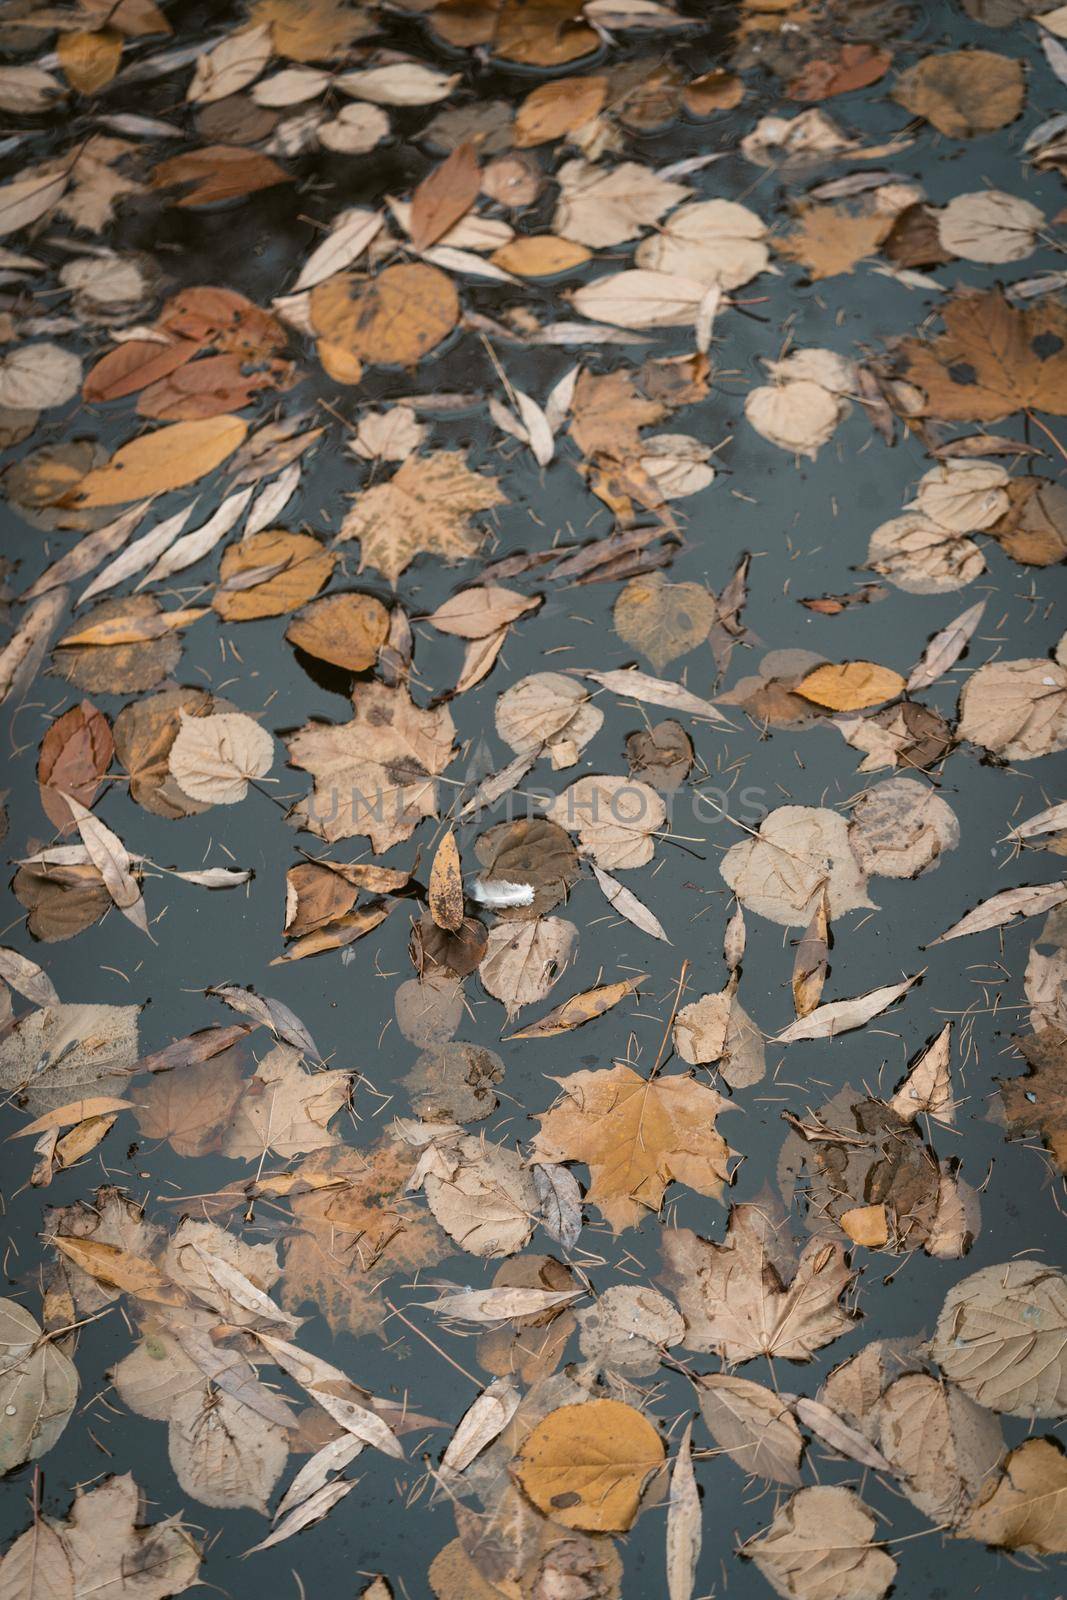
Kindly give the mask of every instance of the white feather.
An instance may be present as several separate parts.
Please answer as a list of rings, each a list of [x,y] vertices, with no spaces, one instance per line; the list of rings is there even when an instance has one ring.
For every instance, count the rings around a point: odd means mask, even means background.
[[[533,902],[535,892],[532,885],[515,883],[505,880],[486,882],[476,878],[470,882],[467,891],[469,897],[490,909],[503,909],[528,905]]]

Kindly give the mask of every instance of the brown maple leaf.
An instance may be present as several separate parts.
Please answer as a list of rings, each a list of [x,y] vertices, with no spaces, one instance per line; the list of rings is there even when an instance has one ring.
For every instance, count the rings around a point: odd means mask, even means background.
[[[715,1351],[726,1362],[743,1362],[761,1355],[808,1361],[815,1350],[850,1330],[856,1318],[839,1301],[852,1278],[840,1245],[817,1239],[810,1241],[798,1257],[781,1218],[766,1204],[751,1203],[732,1207],[725,1243],[718,1245],[687,1229],[666,1229],[662,1246],[668,1280],[687,1324],[686,1347],[701,1351]]]
[[[577,1072],[559,1082],[565,1097],[556,1107],[540,1115],[541,1128],[534,1141],[534,1159],[549,1163],[580,1161],[589,1167],[591,1179],[588,1196],[616,1232],[639,1223],[649,1211],[657,1212],[668,1184],[674,1179],[718,1199],[727,1180],[730,1148],[715,1129],[715,1117],[731,1103],[714,1091],[687,1077],[660,1077],[647,1081],[627,1066],[618,1063],[608,1070]]]
[[[1025,1076],[998,1080],[1010,1133],[1017,1136],[1037,1130],[1062,1171],[1067,1172],[1067,1033],[1055,1026],[1049,1026],[1032,1035],[1020,1037],[1015,1040],[1029,1067],[1029,1073]]]
[[[447,767],[453,755],[454,724],[446,706],[426,711],[415,706],[405,688],[361,682],[352,694],[356,714],[349,723],[334,725],[310,723],[287,739],[292,764],[313,774],[316,790],[294,810],[308,829],[331,841],[360,834],[369,836],[376,854],[409,837],[422,817],[437,814],[437,775]]]
[[[267,1149],[284,1158],[336,1144],[338,1135],[328,1129],[328,1124],[348,1099],[352,1074],[341,1070],[309,1073],[302,1065],[299,1051],[280,1043],[264,1057],[237,1104],[234,1118],[224,1138],[224,1154],[237,1159],[260,1160]]]
[[[1050,297],[1022,310],[1013,309],[999,291],[978,294],[960,293],[941,310],[946,332],[932,341],[904,340],[901,349],[906,361],[906,377],[926,392],[925,412],[946,420],[996,421],[1021,410],[1039,409],[1057,415],[1067,415],[1067,310]]]
[[[658,400],[641,396],[629,371],[620,370],[603,375],[583,369],[577,381],[571,407],[571,436],[585,457],[607,455],[619,461],[640,454],[639,429],[661,421],[667,408]]]
[[[360,540],[360,571],[374,566],[393,584],[419,553],[433,554],[455,561],[475,554],[482,538],[470,525],[471,514],[507,503],[495,477],[470,471],[460,451],[437,451],[407,460],[389,482],[375,486],[360,494],[343,522],[339,538]]]
[[[892,227],[893,216],[883,213],[859,213],[830,205],[808,205],[800,209],[795,230],[776,241],[776,250],[808,269],[811,279],[817,280],[851,272],[861,259],[874,254]]]

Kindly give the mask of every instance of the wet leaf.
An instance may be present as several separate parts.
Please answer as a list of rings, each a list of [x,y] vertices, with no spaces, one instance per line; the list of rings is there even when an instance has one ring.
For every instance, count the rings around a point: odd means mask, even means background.
[[[956,139],[991,132],[1013,120],[1022,109],[1025,93],[1022,65],[1017,59],[982,50],[969,50],[926,56],[899,76],[894,85],[893,97],[914,115],[925,117],[940,132]]]
[[[800,1361],[811,1360],[814,1351],[850,1330],[856,1318],[840,1302],[852,1278],[839,1245],[812,1239],[798,1256],[787,1236],[778,1237],[778,1220],[770,1209],[755,1203],[732,1207],[726,1239],[722,1246],[703,1239],[690,1230],[670,1228],[663,1235],[663,1252],[668,1279],[675,1292],[687,1326],[685,1344],[692,1349],[717,1352],[726,1362],[742,1362],[764,1355]]]
[[[248,716],[240,713],[222,713],[205,716],[182,716],[178,732],[169,752],[169,771],[184,795],[202,804],[235,804],[245,797],[250,782],[268,772],[274,760],[274,744],[270,733]]]
[[[704,1419],[715,1442],[747,1476],[758,1476],[772,1482],[797,1486],[800,1482],[799,1464],[803,1448],[803,1440],[792,1414],[781,1398],[760,1384],[724,1374],[710,1374],[696,1378],[699,1402]]]
[[[851,1489],[818,1485],[800,1490],[776,1514],[768,1531],[743,1545],[743,1553],[753,1561],[779,1594],[789,1600],[883,1600],[896,1576],[896,1562],[874,1542],[877,1527],[874,1516]]]
[[[602,1015],[635,991],[644,978],[638,977],[602,986],[573,995],[546,1016],[510,1034],[508,1039],[546,1038],[570,1031]]]
[[[247,424],[239,417],[213,417],[205,421],[179,422],[136,439],[116,452],[107,465],[88,473],[68,496],[69,502],[83,508],[121,504],[186,486],[206,475],[228,458],[247,436]]]
[[[536,1426],[520,1452],[518,1474],[525,1491],[541,1510],[566,1526],[601,1531],[624,1531],[634,1522],[645,1481],[664,1464],[664,1448],[653,1425],[634,1408],[613,1400],[591,1400],[582,1405],[561,1406]]]
[[[958,1536],[974,1538],[988,1545],[1038,1555],[1062,1553],[1064,1549],[1062,1518],[1067,1495],[1067,1467],[1062,1450],[1052,1439],[1028,1439],[1008,1456],[1003,1476],[991,1487],[958,1528]]]
[[[718,1199],[728,1176],[729,1147],[715,1129],[716,1116],[729,1105],[718,1093],[684,1077],[660,1077],[647,1081],[627,1066],[617,1065],[607,1070],[577,1072],[559,1082],[564,1097],[557,1107],[540,1115],[541,1127],[533,1144],[536,1158],[550,1162],[581,1162],[591,1169],[588,1196],[616,1232],[639,1223],[646,1214],[658,1211],[668,1184],[674,1179]]]
[[[399,576],[420,553],[432,553],[452,560],[475,553],[481,538],[470,525],[471,514],[506,503],[494,477],[470,472],[459,452],[439,451],[424,457],[410,457],[388,483],[377,485],[361,494],[342,525],[342,538],[360,540],[360,570],[375,566],[394,587]]]
[[[1060,1416],[1067,1408],[1067,1369],[1063,1354],[1063,1329],[1067,1322],[1067,1286],[1061,1273],[1031,1262],[1017,1261],[982,1269],[959,1282],[947,1295],[931,1345],[931,1356],[946,1376],[980,1404],[998,1412],[1030,1418]]]

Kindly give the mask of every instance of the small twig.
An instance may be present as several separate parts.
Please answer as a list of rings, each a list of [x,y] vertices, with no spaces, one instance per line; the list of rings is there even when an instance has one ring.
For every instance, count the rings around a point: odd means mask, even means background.
[[[690,964],[687,957],[682,963],[672,1009],[666,1025],[657,1056],[648,1081],[652,1081],[659,1069],[679,1006]]]

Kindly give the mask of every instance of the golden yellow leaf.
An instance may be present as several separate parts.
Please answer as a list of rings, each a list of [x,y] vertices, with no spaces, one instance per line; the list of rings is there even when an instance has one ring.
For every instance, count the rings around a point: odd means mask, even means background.
[[[119,449],[107,464],[89,472],[64,499],[67,504],[83,508],[117,505],[178,489],[196,481],[215,469],[244,442],[249,425],[237,415],[224,416],[175,423],[139,437]]]
[[[533,1430],[519,1453],[517,1471],[524,1490],[543,1513],[568,1527],[600,1532],[624,1532],[633,1524],[639,1508],[642,1489],[651,1474],[664,1464],[664,1446],[654,1426],[637,1409],[616,1400],[594,1400],[580,1404],[561,1406],[544,1418]]]
[[[228,545],[220,564],[220,584],[212,603],[217,613],[227,621],[246,621],[281,615],[305,604],[329,581],[337,556],[311,535],[271,529]],[[262,573],[262,581],[242,586],[243,581],[254,573]]]
[[[839,1217],[840,1224],[850,1239],[856,1244],[870,1248],[880,1248],[886,1244],[888,1237],[888,1226],[885,1204],[873,1204],[849,1208]]]
[[[388,636],[389,614],[385,606],[373,596],[360,593],[330,595],[308,606],[291,621],[286,631],[286,639],[297,648],[318,659],[352,672],[364,671],[374,666],[380,649]]]
[[[557,139],[591,121],[602,110],[607,97],[608,79],[594,75],[586,77],[565,77],[540,85],[528,94],[517,111],[514,127],[514,141],[517,148],[527,148]]]
[[[109,84],[117,71],[123,48],[122,36],[108,27],[97,31],[86,31],[60,34],[56,48],[60,64],[68,81],[78,93],[91,95]]]
[[[795,687],[794,692],[813,703],[834,711],[854,711],[877,705],[897,697],[905,689],[905,680],[899,673],[871,662],[856,661],[840,664],[827,663],[807,674]]]
[[[587,1196],[616,1231],[640,1222],[649,1211],[657,1211],[669,1181],[677,1180],[705,1195],[721,1197],[730,1149],[715,1129],[715,1117],[730,1104],[721,1095],[689,1078],[673,1076],[645,1080],[629,1067],[618,1063],[610,1069],[577,1072],[560,1082],[566,1098],[559,1105],[540,1116],[541,1128],[535,1139],[535,1159],[551,1163],[577,1161],[589,1166],[591,1181]]]
[[[354,386],[361,382],[364,370],[362,361],[341,343],[326,339],[319,339],[316,345],[316,354],[327,375],[338,383],[350,386]]]
[[[256,0],[249,14],[253,23],[270,25],[274,47],[278,55],[297,62],[318,62],[343,58],[355,42],[373,30],[374,22],[362,7],[348,7],[340,0]]]
[[[572,270],[590,259],[591,253],[584,245],[549,234],[519,236],[494,252],[490,258],[493,264],[521,277],[545,277]]]
[[[338,273],[311,291],[310,320],[317,334],[352,358],[383,364],[413,365],[442,341],[455,325],[460,311],[458,295],[451,278],[436,268],[420,262],[389,267],[372,278],[350,272]]]
[[[188,626],[207,614],[207,608],[192,608],[154,613],[119,613],[84,628],[77,628],[58,641],[57,648],[70,648],[82,646],[116,646],[147,642]]]

